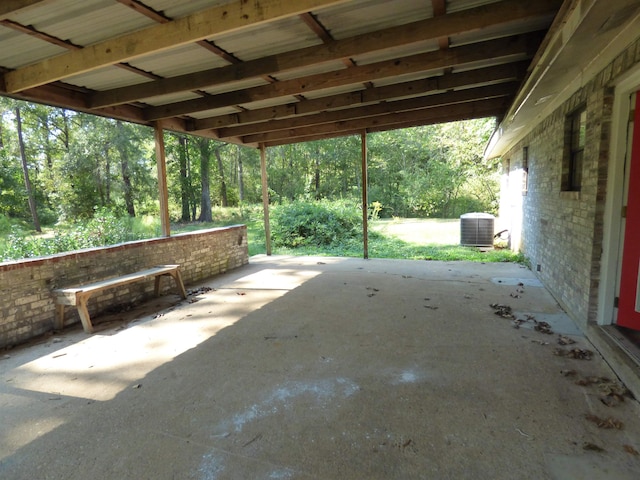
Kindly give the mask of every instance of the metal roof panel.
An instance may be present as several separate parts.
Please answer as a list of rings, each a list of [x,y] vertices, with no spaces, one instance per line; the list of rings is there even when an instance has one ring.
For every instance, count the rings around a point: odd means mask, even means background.
[[[407,56],[433,51],[437,51],[439,48],[437,40],[430,40],[432,41],[427,41],[385,50],[371,52],[366,54],[358,55],[353,58],[357,65],[363,65],[401,58]]]
[[[200,70],[225,66],[230,64],[221,57],[201,46],[196,44],[187,44],[170,50],[166,50],[132,60],[128,63],[143,70],[165,77],[171,77],[196,72]]]
[[[293,96],[287,96],[283,97],[280,97],[253,102],[239,105],[249,110],[253,110],[275,106],[298,102],[297,98]]]
[[[164,105],[171,103],[185,101],[203,97],[195,92],[190,92],[180,92],[173,94],[152,97],[143,99],[144,103],[155,106],[159,106]]]
[[[397,0],[393,1],[383,0],[357,0],[320,10],[317,15],[318,19],[335,39],[341,39],[373,31],[404,24],[432,17],[433,13],[430,1],[418,0]]]
[[[365,85],[361,83],[357,83],[359,84],[354,84],[324,89],[311,92],[306,92],[304,96],[309,99],[314,99],[321,98],[334,95],[359,91],[365,89]]]
[[[279,80],[286,80],[324,73],[345,69],[346,68],[345,64],[340,61],[333,62],[327,62],[285,72],[281,72],[273,76]]]
[[[239,81],[215,86],[203,89],[202,90],[212,95],[217,94],[248,88],[265,85],[269,83],[267,81],[261,78],[250,78],[243,80]]]
[[[51,44],[31,36],[21,34],[14,30],[4,27],[0,25],[0,48],[3,53],[0,62],[0,66],[12,69],[18,68],[66,52],[66,49]]]
[[[11,19],[23,25],[32,25],[35,29],[64,40],[68,40],[77,45],[86,46],[106,39],[149,26],[155,23],[147,17],[136,13],[131,9],[119,3],[108,0],[60,0],[56,2],[45,2],[41,8],[28,9],[11,17]]]
[[[64,82],[73,85],[95,90],[103,90],[131,85],[144,81],[149,81],[149,79],[133,72],[114,66],[94,70],[70,77],[65,79]]]
[[[288,17],[266,24],[262,24],[232,32],[214,36],[210,38],[215,44],[244,61],[298,49],[322,43],[315,33],[298,17]]]
[[[199,112],[193,112],[188,116],[198,119],[200,119],[225,115],[236,113],[239,111],[236,107],[224,107],[222,108],[212,109]]]
[[[450,37],[450,46],[458,46],[462,45],[520,34],[528,32],[546,29],[553,20],[553,16],[541,16],[543,17],[533,18],[504,25],[486,27],[480,31],[468,32]]]

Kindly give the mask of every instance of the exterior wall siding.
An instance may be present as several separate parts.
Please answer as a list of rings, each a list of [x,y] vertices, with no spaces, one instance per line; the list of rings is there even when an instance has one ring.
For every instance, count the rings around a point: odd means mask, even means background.
[[[605,68],[538,125],[503,157],[502,202],[500,216],[511,219],[513,248],[521,250],[539,277],[569,314],[583,327],[596,318],[603,243],[604,213],[611,135],[612,109],[614,99],[612,82],[640,62],[640,39],[638,39]],[[584,104],[587,112],[586,138],[583,162],[581,191],[577,192],[561,191],[561,172],[565,146],[565,124],[567,116]],[[528,145],[528,189],[525,194],[521,189],[522,150]]]
[[[164,264],[180,264],[184,284],[189,285],[248,263],[248,250],[246,226],[239,225],[175,235],[170,237],[131,242],[102,248],[96,248],[33,259],[0,263],[0,348],[19,344],[53,329],[56,310],[51,291],[57,288],[84,284]],[[92,297],[89,306],[91,316],[105,311],[116,305],[126,305],[154,296],[154,281],[136,283],[108,290]],[[65,324],[80,322],[75,308],[66,307]],[[162,292],[174,291],[175,285],[171,279],[163,279],[161,284]]]

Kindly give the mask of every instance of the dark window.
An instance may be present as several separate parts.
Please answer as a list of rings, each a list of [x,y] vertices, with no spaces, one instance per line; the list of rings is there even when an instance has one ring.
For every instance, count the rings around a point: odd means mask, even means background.
[[[586,133],[586,109],[583,107],[567,117],[565,156],[563,164],[562,181],[562,190],[567,191],[580,191],[582,180],[583,161]]]

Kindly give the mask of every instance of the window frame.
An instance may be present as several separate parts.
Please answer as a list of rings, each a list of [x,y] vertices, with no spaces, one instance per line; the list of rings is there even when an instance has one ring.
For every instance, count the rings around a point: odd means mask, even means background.
[[[584,159],[584,153],[586,142],[586,134],[587,114],[586,105],[582,106],[573,111],[566,117],[565,128],[565,149],[562,170],[562,191],[576,192],[580,192],[582,185],[582,179]]]

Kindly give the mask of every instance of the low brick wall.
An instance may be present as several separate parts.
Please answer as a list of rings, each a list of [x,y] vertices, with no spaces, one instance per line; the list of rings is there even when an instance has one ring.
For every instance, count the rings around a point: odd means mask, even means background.
[[[160,264],[180,264],[184,285],[189,285],[248,263],[248,250],[246,226],[239,225],[174,235],[170,237],[130,242],[108,247],[88,249],[45,257],[0,263],[0,348],[19,344],[53,329],[56,310],[51,291],[57,288],[79,285],[133,272]],[[94,315],[116,305],[125,305],[153,296],[154,281],[136,283],[106,291],[91,298],[89,305],[90,314]],[[65,324],[80,322],[75,308],[66,307]],[[173,280],[166,279],[161,282],[163,293],[176,288]]]

